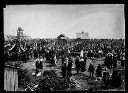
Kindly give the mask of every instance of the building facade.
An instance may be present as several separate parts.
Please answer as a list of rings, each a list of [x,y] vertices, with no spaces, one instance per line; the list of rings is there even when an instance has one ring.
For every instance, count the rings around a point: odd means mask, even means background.
[[[79,39],[90,39],[88,32],[78,32],[80,33],[76,33],[76,38]]]

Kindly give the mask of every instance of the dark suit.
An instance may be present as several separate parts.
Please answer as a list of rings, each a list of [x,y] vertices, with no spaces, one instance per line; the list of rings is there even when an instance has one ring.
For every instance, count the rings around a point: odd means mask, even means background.
[[[95,69],[93,65],[92,64],[90,65],[89,66],[90,77],[93,78],[94,76],[94,71]]]
[[[67,71],[67,75],[70,76],[71,75],[72,65],[72,61],[70,59],[68,62]]]
[[[75,60],[75,64],[77,72],[78,74],[80,70],[80,62],[78,58]]]

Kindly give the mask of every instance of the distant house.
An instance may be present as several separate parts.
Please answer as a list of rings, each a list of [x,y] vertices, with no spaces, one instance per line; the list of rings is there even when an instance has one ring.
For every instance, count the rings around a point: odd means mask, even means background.
[[[77,33],[76,34],[76,38],[79,39],[90,39],[88,32],[82,32],[84,31]]]
[[[62,45],[62,47],[67,44],[67,42],[69,39],[69,37],[67,37],[63,34],[59,35],[57,38],[57,42],[55,43],[59,43],[57,44]]]
[[[56,38],[59,39],[63,39],[68,40],[70,38],[68,37],[67,37],[63,34],[60,35]]]

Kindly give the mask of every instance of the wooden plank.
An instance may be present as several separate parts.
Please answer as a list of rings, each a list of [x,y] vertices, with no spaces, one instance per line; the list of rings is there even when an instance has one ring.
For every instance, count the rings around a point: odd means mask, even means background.
[[[11,83],[12,79],[12,75],[13,69],[10,69],[10,79],[9,83],[10,81],[10,86],[8,87],[10,87],[9,91],[12,91],[12,81]]]
[[[17,74],[16,71],[18,70],[14,69],[14,82],[13,80],[14,84],[14,92],[16,89],[16,78]]]
[[[13,79],[13,87],[15,92],[15,87],[16,89],[15,85],[16,73],[15,69],[14,68]]]
[[[14,81],[15,77],[14,79],[14,73],[15,73],[14,69],[12,69],[11,74],[11,90],[9,91],[14,91]]]
[[[15,87],[14,83],[15,79],[15,69],[12,70],[14,70],[13,73],[13,81],[12,86],[13,84],[13,92],[15,90],[14,86]]]
[[[18,74],[16,69],[15,74],[15,91],[19,90],[18,89]]]
[[[8,89],[8,82],[7,84],[8,80],[8,68],[6,68],[6,92]]]
[[[6,77],[7,81],[7,84],[6,82],[7,86],[7,91],[9,91],[9,85],[10,87],[9,82],[10,75],[9,72],[9,68],[7,68],[7,79]]]
[[[15,91],[15,79],[17,78],[15,77],[16,75],[15,71],[14,71],[14,77],[13,77],[14,78],[14,81],[13,81],[14,82],[14,91]],[[15,69],[14,69],[15,70]]]
[[[7,85],[8,75],[8,71],[6,67],[6,91],[7,89]]]
[[[9,84],[8,83],[9,91],[11,91],[11,75],[12,69],[9,68],[9,74],[8,74],[9,76],[8,80],[10,81],[8,82]]]
[[[7,70],[8,69],[4,68],[4,90],[8,89],[7,88]]]
[[[14,91],[18,90],[18,74],[17,69],[8,67],[5,67],[4,70],[4,90],[9,91]]]

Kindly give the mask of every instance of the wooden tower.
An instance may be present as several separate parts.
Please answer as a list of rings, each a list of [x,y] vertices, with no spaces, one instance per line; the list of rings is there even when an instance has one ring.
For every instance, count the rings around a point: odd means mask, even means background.
[[[21,44],[21,43],[23,36],[23,29],[20,27],[18,27],[17,32],[17,39],[20,44]]]

